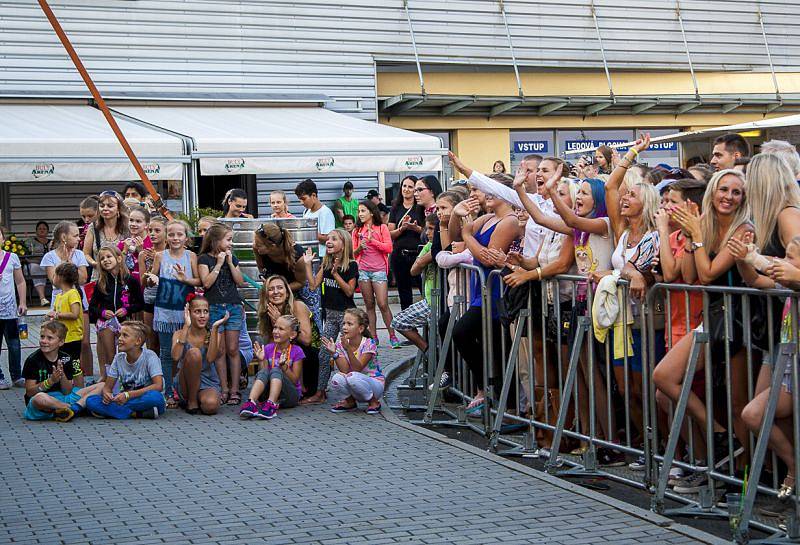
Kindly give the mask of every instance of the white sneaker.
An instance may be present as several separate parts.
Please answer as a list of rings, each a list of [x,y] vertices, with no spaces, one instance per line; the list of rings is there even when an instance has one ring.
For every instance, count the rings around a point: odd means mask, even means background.
[[[4,379],[0,379],[0,390],[7,390],[11,389],[11,384],[8,380]]]
[[[678,482],[682,480],[685,475],[683,468],[677,466],[673,466],[670,470],[668,476],[668,480],[667,484],[670,486],[675,486]]]
[[[13,382],[13,386],[16,387],[21,388],[25,387],[25,379],[23,378],[19,378]]]

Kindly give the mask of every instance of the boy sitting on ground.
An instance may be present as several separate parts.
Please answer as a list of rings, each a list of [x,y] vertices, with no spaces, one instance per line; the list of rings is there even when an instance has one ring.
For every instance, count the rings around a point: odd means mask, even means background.
[[[160,360],[153,351],[143,347],[149,333],[147,326],[142,321],[126,321],[121,326],[118,343],[118,352],[114,358],[108,372],[101,395],[93,395],[87,399],[86,406],[93,415],[100,417],[111,417],[116,419],[141,418],[156,418],[165,412],[165,399],[162,393],[163,385],[163,373]],[[119,393],[113,394],[114,386],[118,381],[120,385]]]
[[[54,320],[43,323],[40,330],[40,348],[27,358],[24,365],[22,375],[25,380],[25,397],[26,409],[23,417],[29,420],[48,420],[53,419],[59,422],[66,422],[83,412],[88,396],[99,393],[102,389],[103,382],[81,389],[75,386],[75,379],[82,376],[80,362],[61,349],[65,342],[67,327],[62,323]]]

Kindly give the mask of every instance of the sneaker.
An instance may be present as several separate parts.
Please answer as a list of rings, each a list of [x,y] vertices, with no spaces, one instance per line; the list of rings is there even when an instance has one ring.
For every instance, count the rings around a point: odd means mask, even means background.
[[[153,407],[153,408],[133,413],[134,418],[145,419],[159,419],[159,413],[157,407]]]
[[[628,464],[629,469],[636,471],[644,471],[645,467],[645,460],[644,456],[639,456],[635,461]]]
[[[682,479],[673,488],[673,492],[681,494],[697,493],[702,489],[708,486],[708,475],[704,472],[696,472]],[[714,488],[719,488],[721,483],[717,481],[713,481]]]
[[[448,372],[444,371],[441,376],[438,386],[438,390],[444,390],[448,388],[452,385],[452,380]],[[432,391],[434,386],[432,383],[429,387],[429,391]]]
[[[262,419],[268,420],[273,418],[277,415],[278,406],[270,400],[266,400],[260,407],[256,416]]]
[[[485,403],[486,402],[482,399],[477,403],[473,400],[474,405],[468,406],[465,412],[466,416],[470,418],[481,418]]]
[[[685,474],[684,469],[677,466],[673,466],[669,471],[667,484],[672,487],[676,486],[684,478]]]
[[[605,467],[621,467],[625,465],[625,454],[619,451],[613,450],[609,448],[602,447],[602,448],[597,449],[597,459],[598,465]]]
[[[259,409],[257,405],[252,400],[247,400],[241,406],[239,414],[240,418],[250,418],[254,417],[258,415]]]
[[[8,390],[12,388],[11,384],[8,380],[4,379],[0,379],[0,390]]]
[[[70,405],[70,409],[74,412],[74,416],[79,416],[84,412],[85,408],[76,402]]]
[[[398,338],[394,335],[391,335],[389,341],[390,339],[390,345],[392,349],[397,349],[401,348],[401,343]]]
[[[48,306],[50,305],[50,301],[46,298],[41,298],[40,301],[40,306]]]
[[[26,382],[24,378],[21,377],[13,381],[13,385],[14,387],[23,388],[25,387],[25,382]]]
[[[373,407],[368,407],[366,410],[366,414],[371,415],[375,415],[380,414],[381,410],[381,405],[380,402],[377,406]]]
[[[54,410],[54,421],[62,423],[68,422],[74,418],[75,414],[71,408],[67,407],[68,408],[62,408]]]

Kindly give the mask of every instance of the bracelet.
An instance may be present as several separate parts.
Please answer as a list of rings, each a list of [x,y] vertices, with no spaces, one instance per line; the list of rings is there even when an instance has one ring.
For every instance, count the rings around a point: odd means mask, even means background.
[[[541,267],[537,267],[535,270],[536,274],[537,272],[538,280],[540,280],[542,279],[542,271]]]
[[[634,155],[638,157],[639,153],[634,147],[632,147],[628,150],[631,151],[634,153]]]

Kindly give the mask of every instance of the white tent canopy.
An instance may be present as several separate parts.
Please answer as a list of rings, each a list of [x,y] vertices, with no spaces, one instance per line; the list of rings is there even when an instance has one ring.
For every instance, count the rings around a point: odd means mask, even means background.
[[[439,171],[442,166],[442,157],[446,152],[438,138],[355,118],[317,107],[259,107],[125,106],[115,108],[114,112],[191,138],[194,142],[193,158],[199,158],[201,172],[205,175],[250,174],[277,174],[323,172],[365,173],[374,172]]]
[[[680,142],[692,140],[700,140],[714,137],[729,133],[736,133],[757,130],[762,130],[794,126],[800,125],[800,114],[784,116],[730,125],[677,133],[651,138],[651,146],[658,143],[675,142]],[[595,151],[596,147],[574,151],[565,152],[565,155],[572,155],[583,154],[590,151]],[[609,146],[613,148],[629,148],[634,142],[621,143]]]
[[[139,180],[138,176],[101,112],[87,105],[46,105],[0,104],[0,182],[53,181],[118,181]],[[121,128],[149,177],[155,180],[180,180],[183,175],[183,164],[192,160],[185,155],[183,142],[180,138],[126,121],[119,122]]]

